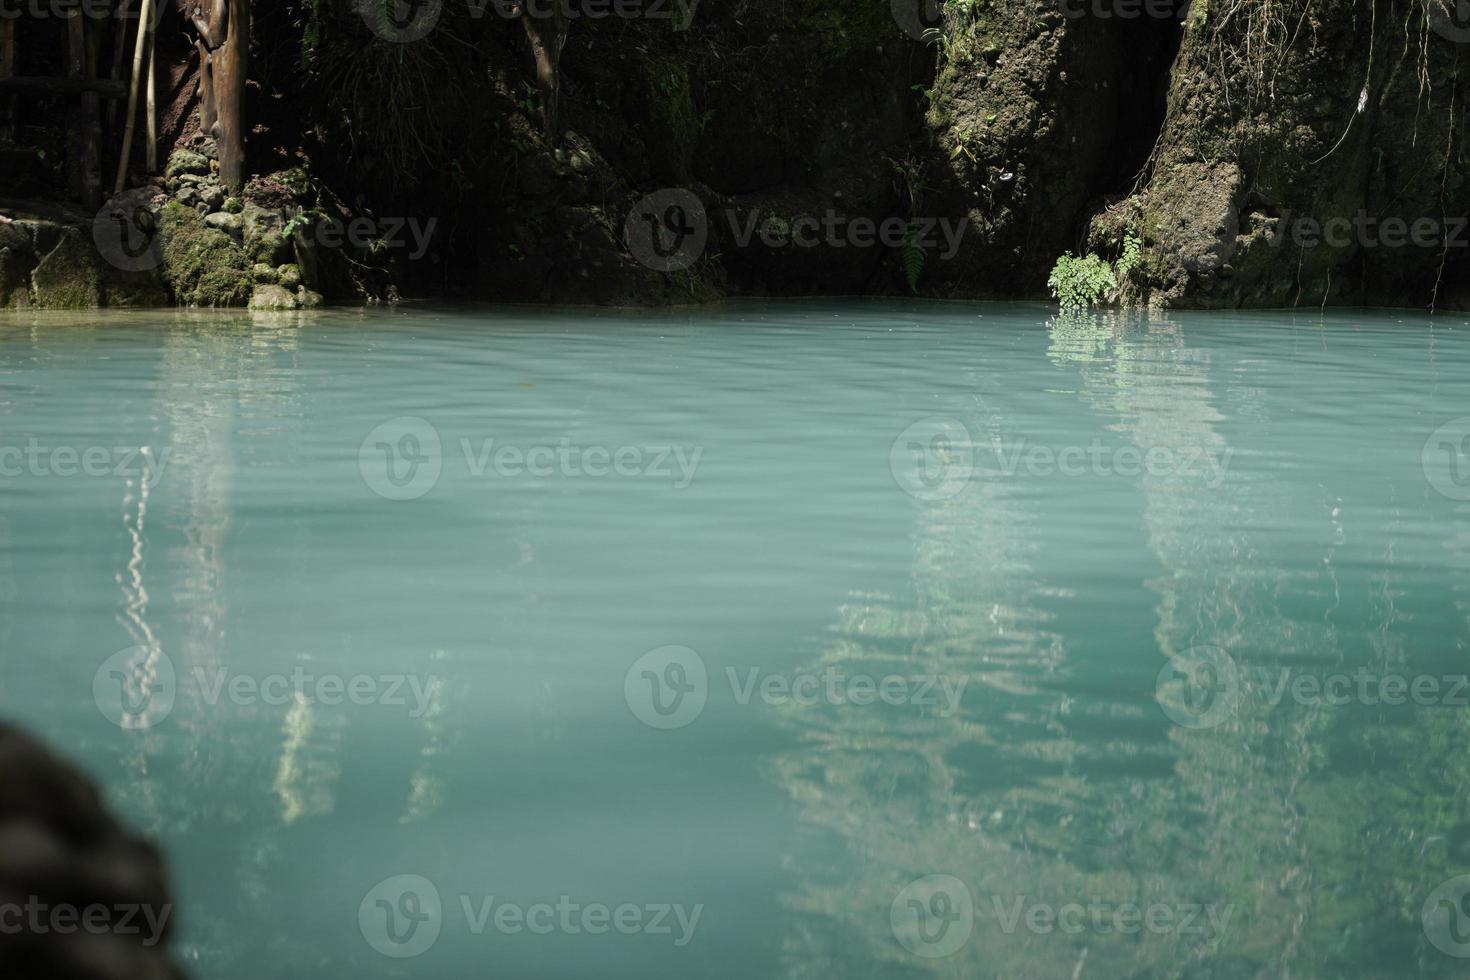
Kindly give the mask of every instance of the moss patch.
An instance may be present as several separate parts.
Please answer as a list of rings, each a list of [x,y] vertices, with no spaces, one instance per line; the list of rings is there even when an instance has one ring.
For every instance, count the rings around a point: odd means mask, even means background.
[[[37,304],[50,309],[94,309],[100,307],[102,297],[100,272],[98,258],[91,242],[78,231],[69,230],[53,250],[42,259],[31,276]]]
[[[241,306],[247,303],[253,286],[251,270],[252,264],[244,249],[224,233],[206,227],[195,212],[175,202],[171,202],[163,209],[160,219],[160,232],[163,248],[165,276],[176,299],[180,304],[199,306]]]

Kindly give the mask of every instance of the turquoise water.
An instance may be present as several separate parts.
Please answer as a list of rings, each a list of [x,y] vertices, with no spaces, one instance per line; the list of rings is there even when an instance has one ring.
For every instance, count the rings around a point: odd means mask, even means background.
[[[1464,704],[1470,582],[1470,324],[1462,317],[1308,313],[1057,318],[1040,306],[817,302],[650,314],[499,310],[259,316],[169,313],[0,318],[0,710],[82,761],[129,820],[167,845],[177,886],[180,960],[198,978],[335,977],[1447,977],[1470,973],[1470,726]]]

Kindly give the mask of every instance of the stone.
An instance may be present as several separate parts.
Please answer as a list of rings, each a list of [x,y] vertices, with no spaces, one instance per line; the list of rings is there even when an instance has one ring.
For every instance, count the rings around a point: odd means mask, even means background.
[[[249,310],[289,310],[297,308],[298,304],[297,297],[280,285],[264,284],[255,286],[250,297],[249,304]]]
[[[175,199],[185,206],[192,207],[202,202],[198,191],[194,187],[185,186],[176,194]]]
[[[100,261],[90,238],[77,229],[69,229],[63,236],[59,244],[42,258],[32,274],[32,285],[37,306],[54,309],[95,309],[102,305],[102,289]]]
[[[169,297],[159,272],[155,270],[135,272],[125,272],[104,267],[103,274],[103,286],[105,305],[110,308],[148,308],[170,306]]]
[[[240,199],[236,197],[228,197],[222,206],[222,210],[228,213],[235,214],[241,214],[244,210],[244,206]]]
[[[264,263],[255,263],[252,267],[252,276],[257,283],[268,284],[274,284],[278,282],[279,277],[275,268],[268,264]]]
[[[28,230],[22,225],[12,222],[0,224],[0,309],[28,301],[30,274],[36,263],[36,258]]]
[[[206,226],[194,212],[172,201],[162,209],[159,220],[159,238],[163,247],[163,272],[171,293],[179,304],[203,307],[240,306],[248,302],[253,285],[250,273],[250,263],[243,248],[227,234]]]
[[[202,154],[186,149],[180,149],[171,154],[166,167],[166,176],[175,177],[185,174],[199,174],[206,175],[210,173],[210,160]]]
[[[324,301],[323,296],[319,293],[308,289],[304,287],[299,287],[296,293],[296,297],[299,304],[302,308],[315,308],[321,306]]]
[[[239,214],[230,214],[222,211],[207,214],[204,220],[205,226],[225,232],[237,240],[243,238],[244,228],[244,220]]]
[[[37,255],[44,255],[50,252],[60,243],[63,236],[68,229],[68,226],[52,221],[41,219],[20,220],[14,223],[21,225],[32,241],[33,249]]]
[[[244,226],[244,241],[254,261],[277,265],[287,262],[292,258],[291,249],[282,234],[286,221],[284,212],[278,209],[263,208],[253,203],[245,203],[242,215]]]
[[[253,203],[247,203],[242,206],[241,215],[244,221],[247,243],[252,243],[267,235],[281,232],[285,224],[284,212],[277,209],[264,208]]]
[[[285,288],[293,290],[301,285],[301,276],[299,268],[293,264],[287,263],[279,266],[276,271],[279,283]]]
[[[227,193],[223,186],[216,184],[210,184],[201,187],[199,192],[200,198],[208,207],[212,211],[218,211],[223,209],[227,199]]]

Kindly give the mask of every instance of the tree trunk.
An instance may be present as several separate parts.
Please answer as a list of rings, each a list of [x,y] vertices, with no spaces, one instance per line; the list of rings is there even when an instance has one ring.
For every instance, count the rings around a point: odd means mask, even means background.
[[[102,204],[100,100],[96,91],[84,91],[72,105],[68,130],[68,180],[70,193],[90,210]],[[80,10],[73,10],[67,16],[68,57],[67,61],[68,77],[80,80],[91,80],[95,72],[95,32],[89,30],[89,19],[82,16]]]
[[[225,36],[219,50],[214,53],[213,91],[218,115],[218,144],[221,181],[232,191],[239,191],[245,180],[245,130],[244,108],[251,20],[249,0],[228,0],[228,12]]]

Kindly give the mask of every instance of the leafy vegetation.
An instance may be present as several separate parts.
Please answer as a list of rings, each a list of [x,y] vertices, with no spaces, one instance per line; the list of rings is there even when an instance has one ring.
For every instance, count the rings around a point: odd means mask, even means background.
[[[1048,287],[1053,298],[1057,299],[1063,310],[1084,310],[1099,303],[1119,287],[1113,271],[1107,262],[1094,253],[1080,258],[1067,252],[1057,260],[1048,281]]]
[[[1142,259],[1141,240],[1136,234],[1130,233],[1125,236],[1123,251],[1115,266],[1115,278],[1119,284],[1126,283],[1134,269],[1138,267]]]
[[[905,277],[907,284],[912,292],[917,292],[917,284],[926,263],[927,253],[919,240],[920,228],[919,223],[910,223],[904,238],[901,250]]]

